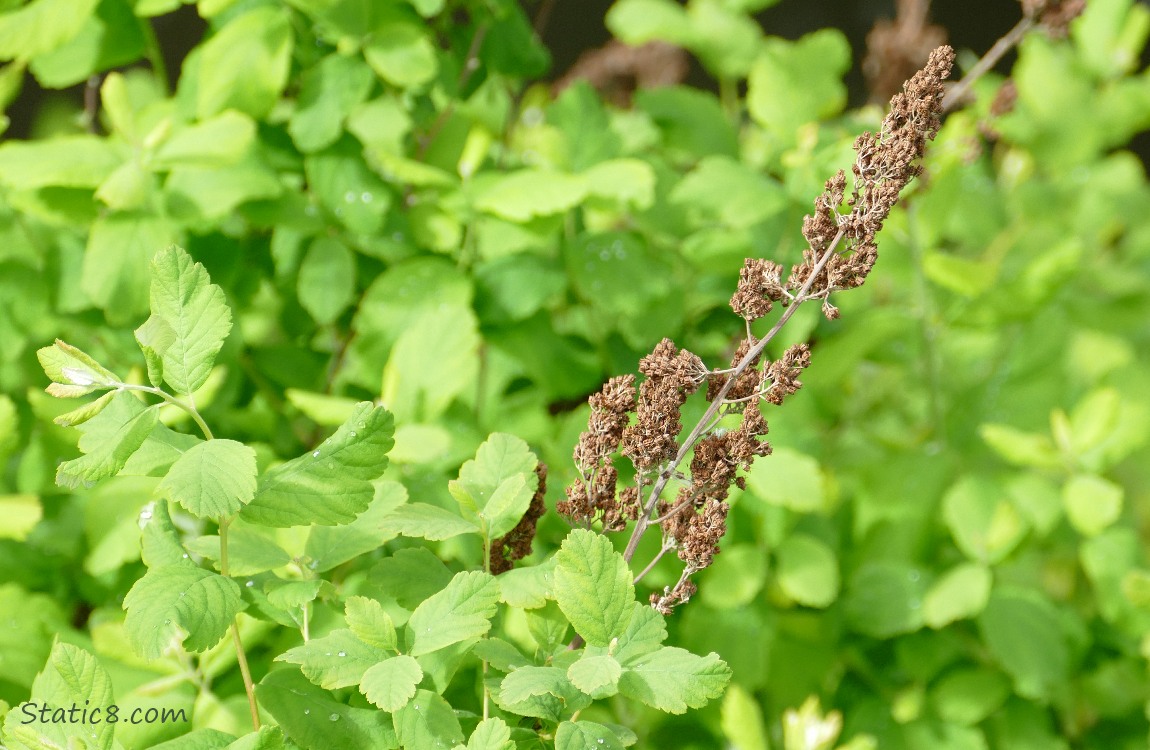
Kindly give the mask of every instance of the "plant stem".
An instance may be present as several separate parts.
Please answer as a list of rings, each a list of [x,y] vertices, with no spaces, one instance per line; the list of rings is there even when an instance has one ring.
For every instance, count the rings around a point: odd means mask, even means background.
[[[152,24],[149,18],[139,18],[139,24],[145,43],[145,54],[153,70],[154,76],[157,80],[165,96],[170,95],[170,81],[167,67]]]
[[[845,230],[840,229],[789,306],[768,333],[753,346],[734,368],[709,406],[682,444],[671,464],[661,471],[655,482],[648,500],[636,524],[623,554],[628,563],[633,557],[642,538],[651,522],[651,515],[665,486],[722,406],[726,395],[739,377],[761,354],[769,343],[789,320],[801,304],[808,299],[807,294],[824,267],[836,250],[844,235]]]
[[[663,545],[660,550],[643,570],[636,575],[633,580],[633,584],[637,584],[641,580],[648,574],[671,548],[665,545]]]
[[[118,383],[117,389],[127,391],[138,391],[155,395],[186,412],[194,421],[208,440],[214,439],[213,434],[195,407],[173,396],[160,388],[132,384]]]
[[[238,615],[232,619],[231,630],[236,650],[237,658],[248,699],[254,727],[257,732],[260,728],[260,723],[257,704],[254,691],[254,685],[238,628]],[[223,516],[219,521],[220,553],[220,572],[225,578],[229,577],[228,544],[228,531],[231,519]]]
[[[949,112],[957,108],[962,102],[972,85],[987,72],[993,68],[1009,50],[1016,46],[1027,32],[1034,27],[1035,23],[1031,17],[1027,16],[1023,18],[1009,31],[994,44],[964,76],[961,80],[946,92],[943,107],[943,112]]]

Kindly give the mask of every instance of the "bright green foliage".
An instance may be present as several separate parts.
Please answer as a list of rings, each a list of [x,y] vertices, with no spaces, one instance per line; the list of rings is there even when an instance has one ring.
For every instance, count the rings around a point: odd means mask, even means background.
[[[878,238],[880,260],[865,287],[835,296],[843,317],[828,321],[804,304],[763,355],[773,361],[789,343],[811,341],[812,364],[783,408],[763,407],[773,448],[731,493],[720,555],[691,579],[700,589],[668,618],[646,604],[678,580],[683,564],[672,548],[634,583],[661,547],[654,527],[624,561],[625,536],[565,524],[553,511],[575,478],[571,449],[587,422],[586,399],[609,377],[628,373],[664,336],[722,368],[745,329],[728,307],[744,257],[771,257],[787,272],[803,255],[802,218],[835,170],[851,171],[854,138],[879,124],[877,107],[849,110],[844,76],[864,55],[833,28],[786,40],[761,11],[775,0],[617,0],[603,20],[618,40],[683,47],[714,81],[650,88],[565,80],[534,30],[541,2],[411,0],[0,0],[0,128],[11,128],[0,148],[0,693],[4,746],[192,750],[563,749],[642,747],[838,750],[1120,750],[1145,746],[1150,569],[1144,538],[1150,415],[1147,185],[1144,163],[1128,146],[1150,123],[1144,56],[1150,12],[1135,0],[1092,0],[1063,38],[1027,32],[1009,74],[1018,98],[1003,112],[1001,64],[950,115]],[[188,709],[188,723],[142,726],[20,724],[22,701],[109,702]],[[176,66],[165,38],[177,11],[204,18],[204,36]],[[28,127],[21,90],[28,77],[56,92]],[[263,728],[253,729],[236,641],[243,645]],[[542,517],[535,518],[539,464],[548,467]],[[682,414],[688,430],[705,406],[697,393]],[[626,460],[616,460],[620,489],[636,484]],[[963,71],[984,50],[959,50]],[[780,311],[750,327],[765,336]],[[492,575],[515,552],[514,569]]]

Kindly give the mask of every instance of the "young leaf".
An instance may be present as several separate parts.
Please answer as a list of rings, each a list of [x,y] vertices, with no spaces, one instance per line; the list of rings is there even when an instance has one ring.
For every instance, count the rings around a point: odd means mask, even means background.
[[[551,666],[526,666],[510,672],[500,683],[500,697],[502,701],[512,704],[524,701],[532,697],[547,694],[562,698],[575,689],[563,668]]]
[[[268,711],[291,740],[305,750],[393,750],[399,746],[388,715],[375,709],[351,708],[343,701],[337,701],[327,692],[311,684],[295,669],[281,669],[269,672],[255,689],[260,706]]]
[[[705,656],[698,656],[677,647],[665,647],[639,659],[623,673],[619,683],[619,691],[625,696],[639,700],[661,711],[680,714],[691,708],[698,708],[722,694],[731,676],[731,668],[713,652]]]
[[[282,661],[299,665],[304,675],[314,683],[325,689],[334,689],[357,685],[369,668],[389,658],[389,654],[381,649],[363,642],[347,629],[338,629],[321,638],[314,638],[302,645],[291,649],[276,657],[276,661]]]
[[[46,388],[49,394],[59,397],[75,397],[85,395],[101,388],[113,387],[121,382],[120,378],[105,368],[81,350],[57,339],[53,346],[45,347],[37,351],[37,357],[46,374],[54,383]]]
[[[514,750],[516,746],[510,739],[510,727],[501,719],[496,717],[483,720],[476,728],[469,739],[465,750]]]
[[[345,618],[352,633],[363,642],[376,648],[394,651],[398,645],[395,627],[391,618],[378,601],[361,596],[353,596],[348,599],[345,606]]]
[[[109,391],[98,398],[71,411],[54,418],[52,422],[64,427],[76,426],[89,420],[101,412],[113,399],[117,395],[117,391]]]
[[[152,316],[136,334],[143,344],[161,360],[163,378],[178,394],[191,394],[204,384],[231,328],[231,312],[226,303],[222,289],[211,282],[206,270],[183,249],[173,246],[159,252],[153,260],[150,299]],[[166,327],[171,331],[170,336],[156,332]]]
[[[145,441],[157,423],[157,408],[144,406],[138,399],[127,393],[119,393],[95,416],[80,426],[79,448],[86,455],[61,463],[57,469],[56,481],[60,486],[73,488],[83,485],[89,486],[99,480],[116,475]]]
[[[114,703],[111,679],[97,658],[91,654],[71,644],[55,642],[47,663],[32,684],[30,700],[32,706],[43,705],[56,708],[77,706],[106,708]],[[27,721],[24,712],[11,710],[4,721],[4,733],[7,738],[22,743],[19,747],[38,748],[73,747],[72,743],[77,734],[76,727],[61,721]],[[102,720],[85,727],[83,747],[110,750],[114,743],[114,724]]]
[[[123,601],[127,613],[124,626],[129,640],[140,656],[150,659],[160,658],[171,645],[180,644],[190,651],[201,652],[215,645],[222,639],[235,616],[243,607],[239,586],[233,580],[186,563],[150,569],[130,590]]]
[[[632,617],[635,598],[631,572],[620,554],[616,552],[606,537],[587,530],[577,529],[569,533],[556,557],[555,592],[558,605],[578,633],[590,644],[596,646],[607,646],[611,639],[623,633]]]
[[[487,539],[499,538],[515,527],[526,511],[538,484],[534,471],[538,461],[525,442],[515,436],[496,432],[477,451],[476,458],[467,462],[461,467],[459,479],[449,483],[449,489],[459,504],[463,517],[486,531]]]
[[[157,495],[177,502],[193,515],[200,518],[218,518],[231,516],[252,500],[255,494],[257,469],[255,451],[241,443],[232,440],[216,439],[197,444],[177,459],[157,489]]]
[[[394,713],[406,706],[416,692],[416,687],[423,678],[423,673],[417,661],[409,655],[399,655],[380,662],[369,668],[363,675],[359,689],[369,701],[383,710]]]
[[[618,683],[622,673],[622,667],[614,657],[609,655],[586,656],[570,666],[567,671],[567,676],[573,685],[596,700],[608,697],[618,692]]]
[[[385,528],[405,536],[422,538],[434,541],[441,541],[466,533],[481,533],[481,528],[474,523],[444,508],[426,503],[411,503],[397,507],[388,514],[383,521]]]
[[[386,454],[393,444],[393,420],[389,411],[363,401],[349,420],[315,450],[271,469],[261,479],[254,500],[243,509],[241,516],[247,521],[267,526],[286,527],[311,524],[334,525],[350,522],[368,507],[374,496],[372,481],[378,478],[388,466]]]
[[[453,709],[440,695],[426,690],[419,690],[410,702],[393,714],[394,727],[400,744],[405,748],[423,748],[452,747],[463,742],[463,732]]]
[[[624,750],[624,746],[616,735],[610,728],[598,723],[586,721],[564,721],[559,725],[555,737],[555,750],[584,750],[588,748],[593,748],[605,750]]]
[[[495,577],[481,571],[459,572],[444,589],[427,599],[416,608],[408,622],[411,639],[410,655],[415,656],[423,655],[465,640],[479,637],[488,632],[499,602],[499,586]]]

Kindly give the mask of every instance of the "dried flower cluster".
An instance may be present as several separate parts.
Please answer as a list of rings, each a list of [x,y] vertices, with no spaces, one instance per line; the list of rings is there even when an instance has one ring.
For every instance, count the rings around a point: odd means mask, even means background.
[[[903,189],[920,171],[917,161],[924,154],[926,143],[939,131],[943,100],[943,83],[949,74],[954,60],[953,49],[943,46],[932,52],[927,64],[906,83],[904,92],[892,97],[890,111],[883,121],[879,133],[864,133],[855,141],[854,189],[847,203],[853,209],[847,214],[840,214],[837,209],[843,203],[846,181],[841,171],[826,183],[825,191],[816,201],[814,215],[804,218],[803,233],[809,244],[802,263],[795,266],[787,283],[788,290],[797,291],[806,284],[822,257],[840,237],[846,252],[832,254],[814,281],[807,296],[824,299],[824,313],[830,318],[838,317],[838,310],[827,301],[830,293],[836,290],[855,288],[863,283],[877,259],[875,237]]]
[[[904,81],[919,69],[928,59],[931,51],[946,42],[947,36],[944,27],[928,22],[930,0],[897,0],[895,21],[879,20],[866,37],[867,53],[862,65],[872,100],[876,102],[884,102],[899,91]]]
[[[580,480],[566,488],[567,500],[557,504],[557,511],[577,523],[588,525],[599,517],[607,530],[619,530],[625,526],[626,520],[637,517],[638,508],[634,498],[626,498],[627,502],[622,502],[616,496],[618,473],[612,463],[612,457],[618,451],[631,414],[635,409],[635,377],[631,374],[610,379],[600,391],[590,397],[591,414],[587,431],[582,433],[574,451],[574,462],[580,474]]]
[[[803,231],[809,247],[784,283],[780,265],[767,260],[747,258],[730,305],[748,324],[747,334],[735,350],[729,369],[708,370],[699,357],[665,338],[638,364],[644,378],[637,395],[633,376],[615,377],[590,399],[591,417],[573,455],[581,477],[567,489],[558,511],[586,527],[598,519],[606,532],[624,529],[628,520],[637,521],[624,555],[630,561],[644,532],[655,523],[662,529],[663,548],[651,565],[672,549],[685,564],[677,583],[651,595],[652,607],[666,615],[697,591],[689,577],[712,564],[726,530],[730,487],[745,487],[744,476],[756,458],[771,454],[761,402],[778,405],[801,388],[800,374],[812,361],[807,344],[792,345],[777,360],[762,360],[767,343],[802,302],[819,298],[829,318],[839,315],[828,299],[833,291],[861,286],[878,257],[874,239],[902,190],[919,171],[917,161],[940,126],[944,81],[955,59],[950,47],[939,47],[893,102],[878,134],[866,133],[857,139],[853,189],[848,199],[845,173],[839,171],[815,202],[815,213],[804,220]],[[709,407],[680,447],[681,411],[686,401],[706,381]],[[750,332],[750,323],[770,313],[776,301],[788,308],[771,332],[760,340]],[[618,493],[618,474],[611,459],[619,451],[635,466],[636,482]],[[742,416],[738,428],[720,429],[720,418],[737,414]],[[671,481],[681,482],[671,502],[660,495]],[[688,476],[679,466],[691,454]],[[845,201],[852,208],[848,214],[838,211]]]
[[[629,107],[635,91],[674,85],[683,81],[689,72],[689,57],[681,47],[655,40],[639,46],[630,46],[613,39],[602,47],[583,53],[566,74],[555,83],[553,91],[557,95],[579,80],[585,80],[607,100],[620,107]]]
[[[531,553],[538,520],[546,513],[545,497],[546,491],[547,467],[545,463],[539,462],[534,470],[538,480],[538,486],[524,516],[514,528],[491,545],[489,560],[490,573],[497,575],[513,568],[513,563],[525,557]]]
[[[1020,0],[1024,14],[1028,17],[1035,19],[1052,37],[1061,38],[1067,36],[1069,23],[1084,11],[1086,4],[1086,0]]]

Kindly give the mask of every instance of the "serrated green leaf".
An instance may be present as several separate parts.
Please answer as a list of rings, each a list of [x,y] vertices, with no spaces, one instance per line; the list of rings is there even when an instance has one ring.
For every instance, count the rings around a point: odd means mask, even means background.
[[[85,455],[62,463],[57,467],[56,484],[66,487],[90,486],[98,480],[116,475],[125,465],[134,452],[139,449],[157,424],[158,417],[156,408],[143,406],[138,399],[127,393],[120,393],[95,416],[77,428],[81,433],[79,448]]]
[[[445,588],[452,579],[453,574],[435,554],[423,547],[416,548],[400,550],[393,555],[380,561],[372,573],[372,577],[387,594],[395,597],[400,606],[413,610],[426,599]]]
[[[411,647],[409,653],[414,656],[420,656],[468,639],[480,637],[489,631],[499,600],[499,586],[497,580],[489,574],[479,571],[457,573],[446,588],[427,599],[416,608],[408,622],[408,628],[411,634]]]
[[[196,567],[190,563],[152,568],[136,582],[125,597],[124,606],[127,612],[124,625],[128,637],[139,656],[150,659],[158,658],[176,644],[194,652],[206,651],[222,639],[235,616],[243,607],[239,586],[231,579]]]
[[[328,581],[320,579],[300,580],[288,580],[272,579],[265,585],[268,601],[279,608],[286,609],[292,609],[299,608],[313,601],[321,595],[330,596],[334,593],[334,585]]]
[[[73,645],[58,642],[53,645],[47,664],[33,682],[30,699],[34,714],[37,704],[55,707],[89,706],[107,708],[115,703],[111,678],[95,656]],[[59,748],[72,747],[77,734],[76,727],[67,722],[27,720],[25,712],[11,710],[4,721],[4,731],[9,740],[16,739],[29,748]],[[86,727],[83,747],[104,750],[113,749],[115,724],[106,722],[94,722]]]
[[[653,609],[638,602],[632,602],[632,615],[623,634],[618,637],[618,641],[611,647],[611,652],[622,665],[629,666],[641,657],[658,650],[668,636],[665,617]],[[590,652],[595,648],[589,646],[586,651]]]
[[[623,750],[624,746],[614,732],[604,725],[588,721],[563,721],[557,728],[555,739],[555,750],[585,750],[589,748],[607,750]]]
[[[276,658],[276,660],[299,665],[303,674],[314,683],[325,689],[336,689],[359,684],[367,670],[390,656],[385,650],[363,643],[350,629],[338,629],[323,637],[311,639],[301,646],[291,648]]]
[[[409,655],[400,655],[375,664],[364,673],[359,689],[367,699],[382,710],[394,713],[406,706],[416,692],[416,687],[423,678],[423,673],[417,661]]]
[[[268,114],[277,101],[288,80],[290,70],[293,35],[286,9],[261,6],[232,19],[200,47],[198,61],[197,116],[203,120],[230,107],[258,119]]]
[[[179,394],[192,394],[206,382],[215,360],[231,328],[232,315],[221,288],[211,282],[206,270],[181,248],[173,246],[159,252],[153,260],[150,301],[152,314],[171,330],[171,339],[163,349],[156,348],[163,342],[160,336],[149,336],[149,347],[153,348],[162,360],[164,380]]]
[[[553,597],[555,561],[553,557],[537,565],[517,568],[499,574],[502,601],[510,606],[526,610],[539,608],[545,606],[549,598]]]
[[[393,509],[406,501],[406,490],[399,482],[384,480],[375,483],[375,495],[368,508],[350,523],[338,526],[313,526],[308,536],[305,553],[311,560],[309,565],[319,572],[325,572],[358,556],[380,548],[396,534],[385,526],[384,519]]]
[[[280,669],[268,673],[255,688],[261,708],[266,709],[281,727],[288,738],[305,750],[330,750],[334,748],[360,748],[374,750],[393,750],[399,746],[388,715],[376,709],[351,708],[343,701],[337,701],[327,692],[313,685],[294,669]]]
[[[144,562],[149,568],[156,568],[186,564],[188,560],[180,536],[171,519],[166,501],[148,503],[139,513],[138,522],[142,528],[141,547],[141,555]]]
[[[463,732],[453,709],[441,696],[426,690],[418,690],[410,702],[393,715],[394,727],[399,741],[404,748],[421,748],[450,747],[463,742]]]
[[[613,656],[608,655],[586,656],[570,666],[567,671],[567,677],[575,687],[597,700],[611,696],[618,692],[618,683],[622,673],[622,667]]]
[[[82,424],[100,413],[105,407],[109,405],[116,395],[116,391],[109,391],[100,397],[78,408],[54,418],[53,422],[64,427],[70,427]]]
[[[495,717],[480,721],[467,743],[466,750],[513,750],[516,746],[510,739],[511,734],[510,729],[502,719]]]
[[[993,580],[990,570],[984,566],[976,563],[962,563],[948,571],[933,584],[926,594],[923,604],[924,619],[927,625],[936,629],[941,628],[955,621],[976,616],[982,611],[988,600]]]
[[[384,24],[373,33],[370,42],[364,49],[365,59],[381,78],[399,87],[412,88],[421,86],[434,78],[438,70],[438,60],[434,46],[420,25],[399,21]]]
[[[671,713],[684,713],[688,708],[698,708],[722,694],[731,676],[731,669],[713,652],[702,658],[677,647],[665,647],[638,659],[624,671],[619,683],[619,692],[626,696],[638,700],[659,710]]]
[[[519,668],[506,675],[500,684],[500,700],[509,704],[519,703],[532,697],[546,694],[562,698],[576,689],[568,678],[565,670],[559,667],[531,665]]]
[[[252,500],[256,491],[256,455],[253,449],[237,441],[218,439],[197,444],[177,459],[157,489],[157,495],[175,501],[198,518],[221,518],[231,516]]]
[[[538,461],[525,442],[515,436],[503,433],[494,433],[478,449],[475,458],[464,463],[460,470],[459,478],[449,483],[449,489],[459,504],[464,518],[485,531],[488,539],[499,538],[515,527],[526,511],[538,484],[534,471]]]
[[[360,596],[353,596],[348,599],[345,605],[345,618],[351,632],[364,643],[379,649],[394,651],[398,645],[395,626],[391,618],[378,601]]]
[[[350,522],[370,505],[374,497],[373,483],[387,467],[386,453],[392,447],[393,419],[389,412],[368,402],[357,404],[356,413],[314,451],[273,468],[261,477],[255,499],[242,510],[241,516],[249,522],[268,526],[285,527],[311,524],[334,525]]]
[[[515,645],[498,638],[483,638],[475,645],[473,650],[474,654],[494,668],[503,672],[509,672],[527,666],[531,666],[532,662],[523,655]]]
[[[556,557],[555,592],[558,605],[577,632],[591,645],[606,646],[612,638],[621,635],[625,630],[633,615],[634,588],[629,567],[604,536],[587,530],[577,529],[569,533]]]
[[[435,541],[440,541],[468,533],[481,533],[482,529],[472,522],[447,509],[425,503],[410,503],[398,507],[391,511],[384,519],[385,528],[405,536],[422,538]]]
[[[121,382],[119,377],[105,368],[81,350],[57,339],[53,345],[37,350],[37,356],[42,368],[54,384],[46,389],[49,394],[59,397],[73,397],[85,395],[101,388],[115,385]]]

